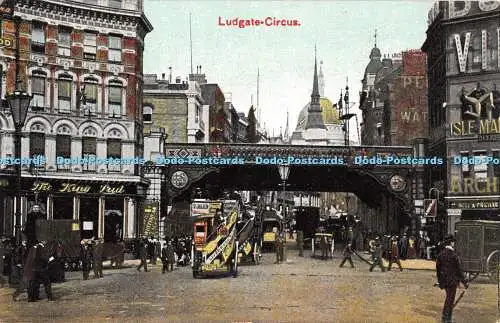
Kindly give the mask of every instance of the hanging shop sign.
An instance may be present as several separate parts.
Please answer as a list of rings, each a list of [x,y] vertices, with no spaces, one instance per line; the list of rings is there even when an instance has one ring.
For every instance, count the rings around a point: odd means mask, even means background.
[[[30,189],[33,192],[39,193],[43,192],[52,193],[71,193],[84,194],[88,193],[101,194],[118,194],[131,193],[127,192],[126,188],[124,184],[119,185],[106,183],[102,184],[95,184],[76,183],[68,182],[54,183],[38,181],[33,183]]]
[[[478,199],[466,199],[462,200],[455,200],[449,201],[449,208],[454,209],[468,210],[491,209],[497,209],[500,207],[500,203],[498,200]]]

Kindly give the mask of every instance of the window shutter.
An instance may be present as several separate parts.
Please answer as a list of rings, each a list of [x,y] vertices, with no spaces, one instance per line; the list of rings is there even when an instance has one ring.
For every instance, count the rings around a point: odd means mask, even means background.
[[[72,82],[67,80],[59,80],[58,85],[58,96],[61,97],[67,98],[71,98],[71,90]]]
[[[107,144],[107,153],[108,157],[119,158],[121,158],[121,140],[117,139],[108,139]]]
[[[68,158],[71,157],[71,136],[65,135],[57,135],[56,138],[56,156]]]
[[[122,97],[122,88],[114,86],[110,86],[109,89],[109,102],[117,103],[121,103]]]
[[[32,156],[41,155],[45,155],[45,134],[41,133],[30,133],[30,155]]]
[[[84,137],[82,140],[82,153],[85,154],[90,154],[95,155],[96,153],[96,144],[97,142],[96,138],[92,137]]]

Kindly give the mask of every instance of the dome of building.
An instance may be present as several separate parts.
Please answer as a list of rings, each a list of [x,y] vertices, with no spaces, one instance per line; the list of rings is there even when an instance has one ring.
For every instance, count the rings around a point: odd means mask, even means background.
[[[328,98],[320,98],[320,104],[322,111],[322,115],[324,124],[339,124],[339,115],[332,103]],[[308,111],[310,104],[309,102],[301,111],[299,114],[296,130],[301,130],[305,129],[305,126],[307,121]]]
[[[382,56],[380,50],[376,47],[374,47],[371,52],[370,55],[369,59],[378,59],[376,58],[380,59]]]

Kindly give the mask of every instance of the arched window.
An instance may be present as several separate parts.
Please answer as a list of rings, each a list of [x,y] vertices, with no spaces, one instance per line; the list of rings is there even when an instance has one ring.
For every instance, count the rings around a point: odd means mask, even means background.
[[[62,125],[57,128],[56,143],[56,159],[57,169],[59,170],[63,169],[64,170],[70,170],[70,164],[62,163],[57,161],[58,158],[71,158],[71,129],[66,125]]]
[[[118,80],[110,80],[108,87],[108,113],[110,118],[121,118],[122,114],[122,104],[123,84]]]
[[[73,82],[73,78],[69,75],[63,74],[58,77],[58,109],[60,113],[70,113],[71,109],[72,88]]]
[[[95,160],[91,161],[92,158],[96,159],[97,145],[97,132],[93,127],[88,127],[83,131],[82,144],[82,157],[84,158],[83,169],[85,171],[96,171],[96,164]]]
[[[153,110],[152,106],[147,105],[143,107],[143,121],[146,123],[151,123],[152,121]]]
[[[31,77],[31,92],[33,96],[31,103],[31,111],[44,111],[46,102],[46,78],[47,76],[45,72],[41,71],[34,71]]]
[[[85,113],[91,113],[89,114],[94,115],[97,113],[98,109],[98,80],[94,78],[89,77],[84,79],[85,93],[85,104],[84,108],[86,109]]]

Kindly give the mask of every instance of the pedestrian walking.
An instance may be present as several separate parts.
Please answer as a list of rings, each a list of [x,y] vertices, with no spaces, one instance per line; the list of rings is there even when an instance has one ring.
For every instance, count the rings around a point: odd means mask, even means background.
[[[276,259],[276,264],[280,264],[283,260],[283,249],[282,234],[277,232],[276,233],[275,245]]]
[[[404,233],[400,241],[400,257],[403,259],[407,259],[408,251],[408,239],[406,233]]]
[[[426,234],[425,231],[421,236],[418,243],[419,245],[419,255],[420,259],[426,259],[426,253],[427,245],[430,241],[430,240]]]
[[[445,289],[446,293],[446,297],[442,313],[442,323],[452,323],[452,314],[457,288],[468,288],[468,284],[466,280],[460,264],[460,260],[454,248],[455,243],[455,239],[453,235],[448,235],[444,241],[444,248],[437,257],[436,266],[436,273],[440,289]]]
[[[16,301],[20,294],[27,290],[28,296],[28,301],[35,302],[37,298],[32,287],[36,284],[34,282],[35,278],[35,265],[36,245],[36,241],[33,241],[33,246],[28,249],[26,258],[22,262],[23,259],[18,252],[14,251],[13,259],[10,260],[17,262],[16,269],[22,271],[22,279],[16,287],[16,289],[12,295],[13,301]],[[16,257],[16,253],[18,254]]]
[[[397,236],[393,236],[391,240],[392,240],[390,248],[388,254],[389,265],[388,266],[388,271],[391,271],[392,264],[395,263],[399,266],[400,271],[404,271],[403,270],[400,260],[399,255],[398,241]]]
[[[349,242],[349,244],[347,244],[344,250],[344,257],[339,267],[342,268],[347,260],[348,261],[350,262],[351,268],[354,268],[354,265],[352,259],[353,249],[352,251],[352,246]]]
[[[372,272],[375,267],[378,266],[381,268],[382,272],[385,272],[385,269],[382,263],[382,255],[383,251],[381,243],[379,238],[378,236],[375,240],[375,249],[373,255],[373,262],[371,266],[370,267],[369,271]]]
[[[162,246],[161,253],[161,257],[160,257],[162,264],[162,274],[165,274],[166,271],[168,271],[168,265],[167,248],[167,242],[164,242],[166,243]]]
[[[82,270],[83,278],[84,280],[88,280],[92,262],[92,253],[90,245],[86,240],[82,240],[81,245],[81,252]]]
[[[102,239],[99,239],[94,242],[94,245],[92,251],[92,265],[94,273],[94,278],[102,278],[103,276],[103,255],[104,243]]]
[[[143,266],[146,273],[148,270],[147,265],[147,261],[148,245],[146,240],[143,240],[140,246],[139,255],[141,262],[137,268],[136,267],[137,271],[141,271],[140,270]]]
[[[415,259],[416,257],[416,247],[417,247],[416,243],[416,239],[413,235],[409,237],[408,244],[408,254],[407,258],[410,259]]]
[[[167,245],[166,251],[167,261],[167,272],[170,267],[170,271],[173,271],[174,269],[175,257],[175,251],[171,241],[169,241]]]
[[[299,252],[299,257],[303,257],[304,245],[304,237],[303,232],[302,230],[298,230],[297,233],[297,245]]]
[[[44,289],[48,300],[51,301],[53,300],[52,290],[50,278],[49,267],[49,259],[46,258],[45,242],[43,241],[38,243],[35,247],[35,268],[34,266],[35,276],[34,274],[35,279],[31,281],[33,285],[31,286],[32,290],[32,296],[31,301],[35,301],[39,299],[39,294],[40,284],[44,284]],[[50,260],[54,260],[52,256]]]

